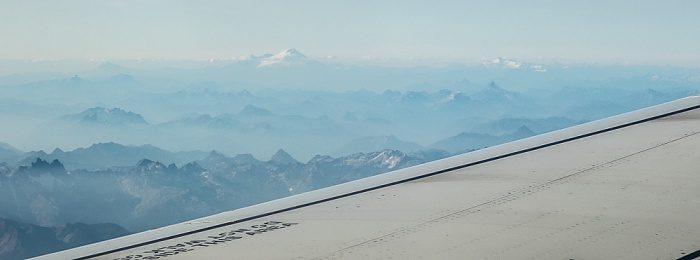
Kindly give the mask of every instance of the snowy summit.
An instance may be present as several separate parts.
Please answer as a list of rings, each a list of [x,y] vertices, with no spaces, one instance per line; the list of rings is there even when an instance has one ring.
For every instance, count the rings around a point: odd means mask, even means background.
[[[287,67],[300,65],[305,66],[305,62],[308,58],[304,55],[295,49],[287,49],[275,55],[267,56],[263,56],[260,60],[258,67],[265,67],[274,65],[277,66],[283,66]]]

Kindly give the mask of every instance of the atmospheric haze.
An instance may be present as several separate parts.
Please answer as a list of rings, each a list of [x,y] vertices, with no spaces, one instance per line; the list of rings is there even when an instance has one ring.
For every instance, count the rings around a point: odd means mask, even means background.
[[[504,58],[489,59],[478,65],[455,64],[443,67],[396,67],[328,64],[308,57],[297,50],[290,49],[274,54],[261,54],[202,67],[147,69],[124,66],[112,61],[70,75],[26,73],[1,77],[0,130],[0,222],[5,227],[0,232],[8,235],[0,259],[19,259],[209,215],[410,166],[562,128],[699,93],[700,89],[700,69],[651,66],[607,66],[584,64],[535,64]],[[39,230],[49,235],[37,237],[22,230]]]
[[[244,59],[198,68],[137,69],[106,62],[84,71],[76,71],[74,75],[38,80],[27,74],[4,77],[0,115],[6,126],[0,130],[5,142],[23,151],[42,150],[49,152],[57,148],[67,151],[96,144],[113,142],[126,145],[151,145],[171,151],[218,151],[230,155],[249,153],[266,160],[279,149],[283,149],[304,162],[317,154],[341,156],[357,152],[369,152],[389,148],[410,152],[428,149],[442,149],[452,153],[481,147],[447,148],[450,138],[468,133],[502,136],[515,133],[524,126],[536,134],[644,107],[696,93],[700,70],[649,66],[615,66],[536,64],[501,58],[488,59],[479,65],[452,65],[444,67],[386,67],[328,64],[308,57],[293,48],[273,54],[251,55]]]
[[[410,166],[551,131],[700,93],[700,2],[696,1],[578,1],[537,2],[505,1],[219,1],[97,1],[77,0],[66,2],[36,0],[0,2],[0,145],[0,238],[0,259],[20,259],[225,211]],[[37,237],[22,230],[38,230],[47,236]]]

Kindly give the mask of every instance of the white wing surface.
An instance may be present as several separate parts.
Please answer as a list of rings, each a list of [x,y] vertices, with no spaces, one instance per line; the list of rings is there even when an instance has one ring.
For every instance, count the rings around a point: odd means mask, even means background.
[[[44,256],[36,259],[373,259],[675,259],[691,259],[700,255],[700,136],[700,97],[694,96],[617,116],[397,171],[265,203]]]

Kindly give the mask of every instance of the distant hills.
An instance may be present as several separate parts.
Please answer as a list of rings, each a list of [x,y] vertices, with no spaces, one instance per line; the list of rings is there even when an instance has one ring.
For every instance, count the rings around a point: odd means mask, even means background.
[[[339,155],[383,149],[398,149],[404,151],[415,151],[460,133],[485,133],[499,135],[509,134],[526,125],[536,133],[546,132],[675,98],[688,92],[652,92],[604,91],[605,94],[581,92],[573,89],[554,95],[571,95],[583,98],[560,97],[550,102],[506,90],[493,83],[469,95],[461,91],[441,90],[435,92],[417,91],[387,91],[380,93],[361,91],[342,93],[317,93],[299,94],[296,102],[273,104],[249,93],[226,94],[218,98],[217,93],[180,93],[167,99],[185,99],[196,100],[202,98],[213,99],[215,104],[222,102],[219,98],[244,101],[237,110],[219,114],[190,114],[157,122],[149,122],[140,113],[118,108],[93,107],[75,114],[64,115],[43,124],[32,133],[40,142],[57,146],[74,143],[84,144],[114,142],[136,144],[150,144],[170,150],[217,150],[229,153],[250,153],[260,157],[268,157],[281,148],[285,148],[295,157],[305,160],[317,153]],[[624,95],[624,99],[617,101],[609,96]],[[587,102],[586,95],[592,95]],[[248,102],[259,103],[243,105]]]
[[[3,86],[3,101],[0,105],[0,117],[8,125],[23,127],[22,131],[0,129],[4,141],[19,147],[40,147],[44,149],[86,147],[92,144],[113,142],[138,146],[148,144],[172,151],[215,150],[230,154],[249,153],[259,158],[269,158],[281,147],[299,161],[305,161],[317,154],[341,155],[383,149],[415,150],[418,146],[431,148],[435,143],[462,133],[506,135],[525,125],[536,134],[629,111],[697,93],[700,70],[647,67],[614,67],[553,64],[528,64],[505,58],[493,59],[479,66],[451,65],[443,68],[425,67],[396,68],[340,65],[319,61],[291,48],[277,53],[213,62],[208,66],[190,69],[184,68],[136,69],[107,62],[84,74]],[[360,144],[373,137],[375,146],[385,136],[397,137],[381,147]],[[502,120],[529,121],[529,124],[506,124]],[[19,118],[33,122],[14,122]]]
[[[431,148],[443,150],[455,154],[463,153],[496,145],[533,136],[536,134],[526,126],[522,126],[516,131],[510,134],[499,136],[487,134],[469,133],[465,132],[452,137],[447,138],[437,142],[431,146]]]
[[[60,117],[63,120],[68,120],[84,124],[99,124],[111,126],[148,124],[141,115],[132,112],[128,112],[118,108],[109,109],[100,107],[94,107],[86,110],[78,114]]]

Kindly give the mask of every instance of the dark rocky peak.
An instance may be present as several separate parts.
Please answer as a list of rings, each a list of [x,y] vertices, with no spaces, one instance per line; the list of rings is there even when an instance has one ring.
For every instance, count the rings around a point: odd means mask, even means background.
[[[160,162],[147,159],[143,159],[139,161],[138,160],[136,167],[135,167],[137,171],[142,172],[163,172],[167,170],[168,169],[165,165]]]
[[[226,158],[226,156],[221,153],[217,152],[219,151],[213,150],[209,153],[208,157],[215,158]]]
[[[172,163],[168,165],[166,169],[167,169],[167,171],[173,172],[178,170],[178,168],[175,163]]]
[[[115,124],[123,123],[130,124],[147,124],[144,118],[139,114],[130,111],[126,111],[119,108],[114,108],[110,109],[101,107],[95,107],[86,110],[78,114],[67,117],[85,123]]]
[[[513,135],[521,137],[528,137],[536,135],[536,133],[526,126],[523,125],[514,132]]]
[[[223,170],[228,168],[234,163],[233,159],[222,154],[214,150],[212,150],[207,157],[197,162],[205,168],[212,170]]]
[[[55,157],[58,156],[62,155],[66,152],[64,151],[63,150],[59,148],[55,148],[52,152],[51,155]]]
[[[50,173],[56,175],[67,175],[64,166],[58,159],[54,159],[51,163],[40,158],[36,158],[36,161],[32,162],[29,167],[23,166],[19,167],[18,171],[22,172],[37,173]]]
[[[205,171],[205,169],[200,166],[197,162],[192,162],[185,164],[181,169],[180,167],[180,171],[187,173],[195,174],[199,174]]]
[[[282,149],[279,149],[271,158],[270,162],[272,162],[284,165],[285,164],[293,164],[300,163],[296,160],[289,154]]]

